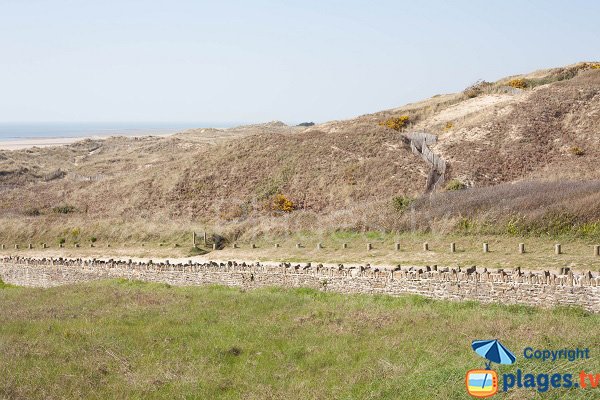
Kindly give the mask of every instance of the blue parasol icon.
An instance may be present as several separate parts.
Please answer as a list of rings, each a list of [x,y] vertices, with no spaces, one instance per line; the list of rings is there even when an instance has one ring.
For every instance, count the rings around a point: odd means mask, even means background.
[[[500,364],[513,364],[516,360],[515,355],[497,340],[493,340],[476,340],[472,342],[472,347],[475,352],[482,357],[488,360],[486,364],[486,369],[489,369],[492,362]]]
[[[513,353],[504,346],[496,339],[492,340],[476,340],[472,342],[472,347],[475,352],[482,357],[488,360],[486,363],[486,370],[489,370],[492,362],[500,364],[512,364],[517,360]],[[486,374],[482,384],[482,389],[486,385],[488,373]]]

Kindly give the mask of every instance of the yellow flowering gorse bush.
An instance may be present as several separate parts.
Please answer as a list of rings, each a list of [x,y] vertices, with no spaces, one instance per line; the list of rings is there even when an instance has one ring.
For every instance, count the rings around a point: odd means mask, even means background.
[[[410,117],[406,115],[401,115],[403,116],[389,118],[388,120],[379,123],[380,126],[383,126],[394,130],[399,131],[405,128],[409,122],[410,121]]]

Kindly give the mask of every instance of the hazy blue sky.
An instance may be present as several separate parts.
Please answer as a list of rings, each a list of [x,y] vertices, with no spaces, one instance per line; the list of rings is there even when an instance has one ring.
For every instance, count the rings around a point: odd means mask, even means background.
[[[279,119],[289,123],[346,118],[400,105],[441,93],[459,91],[478,79],[492,80],[508,75],[587,60],[600,60],[600,1],[351,1],[194,1],[108,0],[98,1],[70,0],[0,0],[0,121],[172,121],[249,122]]]

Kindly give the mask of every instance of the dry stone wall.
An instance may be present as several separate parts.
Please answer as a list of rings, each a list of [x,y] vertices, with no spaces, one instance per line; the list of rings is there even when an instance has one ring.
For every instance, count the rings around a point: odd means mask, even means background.
[[[46,287],[105,279],[122,278],[179,285],[195,285],[216,284],[250,289],[269,286],[294,287],[304,287],[344,293],[384,294],[391,295],[416,294],[436,299],[453,300],[472,300],[486,303],[521,304],[545,307],[561,306],[580,306],[589,311],[600,312],[600,275],[589,272],[579,274],[565,269],[556,275],[547,271],[536,273],[524,273],[517,269],[509,271],[479,271],[475,268],[457,269],[430,267],[420,268],[410,267],[378,268],[367,266],[356,267],[312,265],[273,264],[226,262],[195,263],[191,262],[179,264],[106,260],[98,260],[7,257],[0,260],[0,276],[4,282],[23,286]]]

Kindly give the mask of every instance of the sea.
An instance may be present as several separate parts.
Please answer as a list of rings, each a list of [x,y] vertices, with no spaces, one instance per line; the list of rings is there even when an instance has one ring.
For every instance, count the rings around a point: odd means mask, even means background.
[[[13,141],[23,139],[56,138],[89,137],[127,136],[150,135],[163,135],[175,133],[190,129],[204,127],[225,128],[237,125],[235,124],[213,123],[204,122],[192,123],[183,123],[179,122],[171,123],[123,122],[112,123],[108,122],[100,122],[96,123],[88,122],[67,122],[35,123],[4,123],[0,122],[0,141]]]

